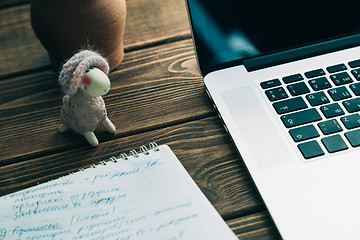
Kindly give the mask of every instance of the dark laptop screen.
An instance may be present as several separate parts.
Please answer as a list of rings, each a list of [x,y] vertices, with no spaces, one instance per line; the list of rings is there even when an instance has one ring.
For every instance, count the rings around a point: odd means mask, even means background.
[[[304,0],[300,1],[278,0],[271,1],[241,0],[187,0],[190,14],[199,63],[202,67],[210,69],[218,64],[238,59],[245,59],[295,47],[348,35],[360,32],[360,0],[329,1],[325,0]]]

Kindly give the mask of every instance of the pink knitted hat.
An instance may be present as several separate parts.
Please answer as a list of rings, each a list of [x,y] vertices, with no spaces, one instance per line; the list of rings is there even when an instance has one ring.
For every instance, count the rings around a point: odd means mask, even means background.
[[[59,76],[59,83],[62,88],[63,92],[67,95],[73,95],[76,93],[81,81],[87,70],[88,70],[92,67],[96,67],[103,71],[107,75],[109,71],[109,65],[106,59],[97,53],[89,50],[84,50],[77,53],[68,60],[63,66]]]

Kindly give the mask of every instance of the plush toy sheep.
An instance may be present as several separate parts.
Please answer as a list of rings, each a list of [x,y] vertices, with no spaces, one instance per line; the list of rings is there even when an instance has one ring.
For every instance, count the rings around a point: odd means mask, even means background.
[[[76,54],[67,61],[63,66],[59,76],[59,82],[65,95],[63,98],[63,106],[61,110],[61,115],[62,123],[59,127],[59,132],[62,133],[69,129],[69,128],[84,136],[90,145],[94,147],[98,146],[98,141],[94,133],[94,131],[100,123],[108,132],[115,133],[115,127],[109,119],[108,119],[104,101],[101,96],[107,94],[110,88],[110,81],[107,75],[109,71],[109,66],[106,60],[96,52],[85,50]]]

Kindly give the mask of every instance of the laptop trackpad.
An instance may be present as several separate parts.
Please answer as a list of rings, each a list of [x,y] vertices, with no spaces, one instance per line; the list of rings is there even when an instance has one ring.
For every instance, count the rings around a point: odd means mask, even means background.
[[[267,168],[291,162],[293,161],[292,156],[284,143],[284,139],[281,135],[280,129],[272,123],[264,108],[261,104],[255,92],[250,85],[227,91],[222,92],[221,94],[240,132],[241,137],[244,141],[260,168]],[[234,140],[236,139],[236,133],[230,132]],[[239,150],[241,151],[241,146]]]

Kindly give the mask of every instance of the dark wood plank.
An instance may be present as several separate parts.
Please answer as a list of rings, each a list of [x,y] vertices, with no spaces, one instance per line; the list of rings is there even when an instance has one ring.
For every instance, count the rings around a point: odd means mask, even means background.
[[[38,182],[45,182],[78,170],[107,159],[111,156],[126,152],[150,141],[156,141],[159,145],[164,144],[169,145],[197,184],[210,201],[225,219],[230,219],[238,215],[242,215],[263,209],[255,189],[243,164],[232,145],[220,121],[216,116],[194,121],[117,139],[101,143],[99,147],[94,149],[86,146],[75,149],[47,155],[43,157],[28,160],[0,167],[0,196],[5,194],[34,185]]]
[[[107,107],[109,118],[113,121],[117,128],[115,137],[125,136],[142,131],[215,114],[212,106],[205,92],[202,79],[197,71],[191,40],[184,40],[165,45],[128,53],[125,57],[123,65],[109,76],[112,81],[112,90],[104,97]],[[87,145],[82,137],[72,133],[61,134],[57,133],[57,128],[60,123],[60,111],[62,94],[57,85],[56,75],[49,72],[40,72],[34,74],[22,76],[6,80],[0,81],[0,144],[2,148],[2,154],[0,158],[0,165],[5,164],[9,161],[19,161],[25,157],[29,158],[40,153],[59,151],[65,148]],[[100,127],[96,133],[101,141],[113,139],[112,135],[108,134]]]
[[[246,216],[226,221],[227,223],[240,240],[272,240],[281,239],[281,238],[278,232],[271,221],[267,212],[261,212],[253,214]]]
[[[0,10],[0,43],[1,41],[0,50],[0,77],[10,74],[31,69],[35,69],[49,64],[47,54],[40,43],[36,38],[30,26],[30,5],[28,4],[17,6]]]
[[[149,0],[132,0],[127,2],[127,19],[124,40],[125,50],[128,51],[132,49],[136,49],[159,42],[169,41],[172,39],[190,38],[190,33],[185,8],[184,1],[172,0],[159,0],[155,1]],[[49,67],[50,62],[47,53],[35,36],[32,30],[30,22],[30,4],[26,4],[0,10],[0,63],[0,79],[11,74]]]
[[[142,47],[145,45],[153,44],[157,42],[170,40],[174,38],[190,38],[191,36],[186,11],[185,1],[181,0],[131,0],[127,2],[127,15],[124,41],[125,49]]]
[[[2,8],[6,8],[14,6],[21,4],[28,3],[31,1],[29,0],[1,0],[0,3],[0,9]]]

